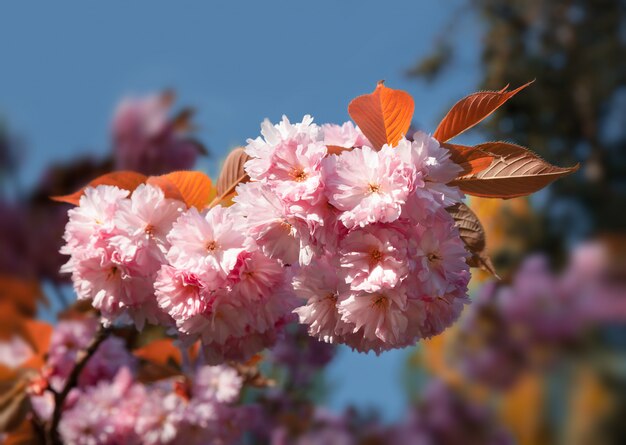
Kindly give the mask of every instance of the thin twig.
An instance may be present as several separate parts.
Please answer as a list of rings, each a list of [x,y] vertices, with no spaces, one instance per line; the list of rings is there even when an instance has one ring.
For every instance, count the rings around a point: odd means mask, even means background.
[[[107,328],[100,326],[94,337],[86,349],[79,351],[77,355],[75,365],[67,379],[64,386],[60,392],[54,394],[55,404],[51,420],[48,427],[47,434],[48,443],[54,445],[62,445],[58,430],[64,403],[71,389],[77,386],[79,377],[81,373],[102,342],[111,334],[111,328]]]

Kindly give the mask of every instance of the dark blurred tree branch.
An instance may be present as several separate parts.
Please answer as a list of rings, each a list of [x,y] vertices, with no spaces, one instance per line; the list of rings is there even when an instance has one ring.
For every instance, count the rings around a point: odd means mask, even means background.
[[[510,102],[481,127],[491,138],[512,140],[530,147],[558,165],[571,165],[582,161],[583,167],[577,175],[554,184],[551,188],[552,201],[560,202],[548,215],[559,233],[577,236],[582,231],[590,232],[619,231],[626,229],[626,213],[617,202],[626,202],[626,110],[626,0],[600,0],[596,1],[572,0],[556,2],[541,0],[470,0],[468,4],[478,13],[484,30],[482,55],[483,79],[478,87],[482,89],[498,89],[507,84],[516,86],[536,78],[533,86]],[[435,78],[454,57],[454,27],[446,27],[434,44],[435,50],[432,55],[418,62],[409,74],[429,81]],[[590,220],[588,226],[580,229],[579,221],[575,221],[576,209]],[[565,216],[559,220],[559,210]]]

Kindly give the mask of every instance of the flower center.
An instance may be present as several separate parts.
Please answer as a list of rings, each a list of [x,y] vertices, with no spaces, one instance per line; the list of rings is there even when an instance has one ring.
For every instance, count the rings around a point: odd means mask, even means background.
[[[380,185],[375,183],[369,183],[368,186],[368,191],[371,193],[379,193],[380,191]]]
[[[116,266],[112,266],[109,270],[108,274],[107,275],[107,280],[114,278],[118,271],[118,267]]]
[[[386,309],[389,305],[389,300],[385,295],[381,294],[374,298],[373,302],[372,303],[372,307],[379,309]]]
[[[439,262],[442,258],[438,253],[432,252],[427,255],[427,258],[430,263],[434,263]]]
[[[289,223],[288,222],[283,220],[283,221],[280,222],[280,226],[287,234],[292,235],[293,230],[293,226]]]
[[[208,252],[213,253],[218,249],[218,245],[216,241],[212,240],[206,243],[205,247]]]
[[[301,182],[305,181],[308,177],[307,173],[306,173],[302,167],[296,167],[298,168],[293,168],[290,174],[291,178],[295,181],[297,182]]]
[[[153,225],[149,224],[145,227],[144,231],[149,237],[153,237],[154,236],[155,228]]]
[[[369,252],[369,256],[370,264],[374,265],[379,263],[382,259],[383,255],[381,251],[377,248],[373,247]]]
[[[323,298],[326,300],[328,300],[334,303],[338,302],[337,301],[337,294],[332,292],[330,292]]]

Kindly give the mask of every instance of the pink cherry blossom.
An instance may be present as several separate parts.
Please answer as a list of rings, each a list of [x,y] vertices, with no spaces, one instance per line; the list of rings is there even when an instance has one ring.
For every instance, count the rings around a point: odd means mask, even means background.
[[[34,352],[32,348],[21,336],[14,335],[9,338],[0,340],[0,366],[4,366],[12,369],[17,368],[31,357],[33,356]]]
[[[298,307],[294,312],[298,314],[301,323],[307,325],[309,334],[329,343],[333,343],[336,336],[349,331],[348,326],[341,318],[338,309],[338,299],[343,295],[347,294],[349,287],[337,272],[339,268],[338,262],[329,255],[324,257],[317,258],[308,266],[317,273],[311,274],[308,269],[303,269],[294,277],[293,286],[297,295],[305,301],[304,305]]]
[[[165,198],[160,188],[142,184],[132,194],[129,200],[123,200],[115,215],[115,224],[121,233],[112,242],[119,248],[122,253],[132,257],[136,257],[136,251],[143,248],[149,251],[149,256],[156,257],[157,262],[162,262],[162,255],[170,248],[166,238],[173,225],[185,207],[180,201]]]
[[[203,151],[202,147],[187,134],[188,130],[180,125],[176,125],[175,118],[170,118],[171,97],[166,94],[125,98],[118,106],[113,117],[112,128],[115,168],[119,170],[129,170],[151,175],[157,175],[179,170],[186,170],[192,168],[198,155]]]
[[[407,256],[407,241],[403,234],[391,227],[376,225],[372,225],[350,232],[341,242],[339,248],[340,262],[344,272],[346,281],[354,291],[363,291],[374,292],[384,288],[390,288],[395,286],[406,277],[409,269],[409,260]]]
[[[307,150],[310,144],[316,145],[323,142],[323,133],[319,127],[313,123],[313,118],[306,114],[301,123],[291,124],[285,115],[279,124],[273,125],[266,119],[261,126],[262,137],[247,140],[246,152],[252,159],[246,163],[246,170],[252,180],[262,180],[272,174],[271,169],[276,166],[275,154],[279,150],[286,154],[291,153],[292,157],[300,148],[301,152]]]
[[[168,265],[163,265],[158,273],[154,286],[157,302],[160,308],[169,314],[175,321],[180,322],[202,313],[207,310],[213,299],[203,276],[192,271],[180,270]]]
[[[275,195],[267,184],[263,182],[254,182],[237,186],[237,194],[233,208],[235,212],[239,212],[245,219],[242,229],[246,231],[257,243],[266,256],[280,260],[286,264],[295,264],[299,262],[301,242],[297,235],[305,230],[306,225],[304,221],[290,214],[286,205]]]
[[[66,244],[60,252],[69,255],[73,254],[75,249],[84,250],[90,250],[94,248],[101,248],[108,238],[116,234],[115,217],[121,203],[129,194],[129,192],[113,186],[99,186],[95,188],[91,187],[86,188],[84,194],[80,199],[79,206],[68,211],[69,220],[66,226],[64,237]]]
[[[196,371],[194,377],[193,396],[203,400],[213,400],[222,403],[230,403],[235,401],[238,397],[241,391],[243,385],[243,381],[241,377],[233,368],[226,366],[204,366]]]
[[[363,338],[367,340],[374,340],[379,339],[384,342],[392,344],[400,342],[407,327],[407,318],[404,314],[406,303],[406,295],[403,289],[386,289],[373,293],[361,292],[352,294],[339,303],[339,310],[343,321],[354,325],[353,331],[356,335],[361,329]]]
[[[228,208],[217,206],[202,213],[193,208],[182,214],[174,224],[167,238],[171,245],[166,257],[170,264],[178,268],[202,271],[216,280],[223,280],[236,265],[238,256],[244,249],[244,236],[237,228],[237,215]],[[212,280],[208,283],[217,285],[218,281]]]
[[[392,222],[399,218],[402,207],[408,195],[410,179],[400,158],[391,148],[387,147],[377,152],[366,146],[361,149],[356,149],[326,158],[324,168],[324,180],[326,188],[326,193],[330,203],[342,212],[340,219],[346,227],[351,228],[377,222]]]
[[[371,144],[359,128],[349,121],[341,125],[331,124],[325,124],[321,126],[324,133],[324,143],[328,146],[335,146],[349,148],[358,147],[362,147],[366,145],[371,147]]]
[[[457,187],[453,187],[446,185],[458,176],[461,170],[459,166],[450,160],[450,153],[444,148],[440,146],[439,142],[424,132],[419,131],[413,134],[413,140],[402,139],[395,148],[402,161],[414,168],[414,175],[411,188],[412,192],[407,204],[407,214],[414,218],[422,219],[421,213],[430,212],[440,206],[448,207],[461,200],[463,196]]]

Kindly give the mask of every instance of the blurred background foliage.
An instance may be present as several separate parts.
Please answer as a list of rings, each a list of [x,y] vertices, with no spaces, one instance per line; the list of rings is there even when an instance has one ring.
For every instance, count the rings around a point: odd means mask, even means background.
[[[618,298],[624,299],[626,228],[626,93],[626,1],[616,0],[550,2],[539,0],[472,0],[457,10],[435,43],[433,53],[415,63],[406,73],[417,81],[433,83],[448,69],[460,49],[455,47],[455,29],[459,22],[466,19],[468,10],[477,13],[483,28],[482,53],[482,78],[478,89],[496,90],[509,83],[515,87],[535,78],[533,85],[494,114],[479,130],[492,140],[509,140],[528,147],[556,165],[582,164],[580,172],[554,184],[536,196],[505,201],[470,198],[471,206],[486,227],[489,250],[505,285],[513,279],[521,263],[532,253],[540,252],[548,258],[553,270],[563,269],[568,261],[568,253],[583,241],[593,240],[605,248],[609,259],[604,276],[618,287]],[[455,367],[454,348],[459,339],[458,327],[426,343],[409,361],[408,381],[417,397],[422,379],[414,370],[423,368],[478,398],[495,404],[502,419],[522,444],[617,444],[626,442],[626,429],[621,419],[626,402],[626,333],[623,319],[616,318],[595,330],[587,349],[556,353],[548,367],[529,367],[507,388],[487,388],[461,375]],[[472,286],[479,288],[488,277],[477,273]]]

